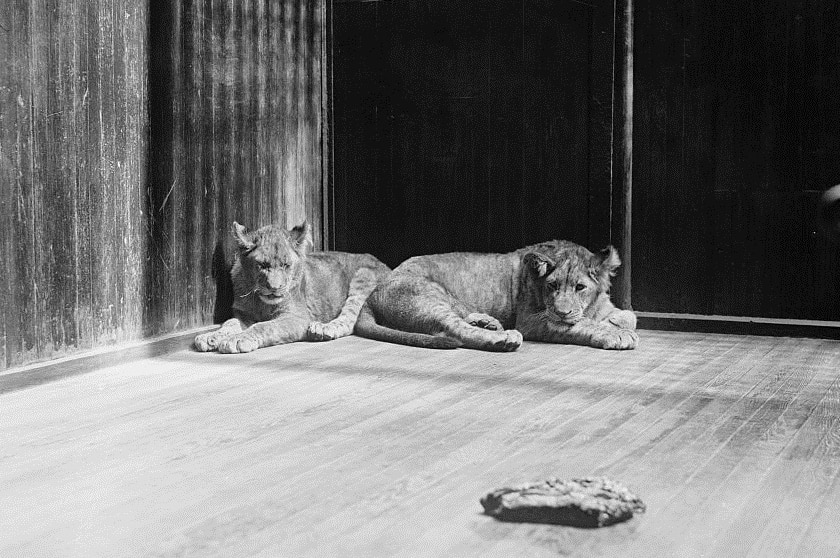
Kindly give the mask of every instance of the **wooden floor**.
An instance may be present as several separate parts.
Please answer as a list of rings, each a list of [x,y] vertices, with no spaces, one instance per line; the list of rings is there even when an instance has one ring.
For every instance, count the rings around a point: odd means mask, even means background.
[[[840,345],[837,341],[644,331],[639,349],[625,353],[570,346],[527,344],[513,354],[414,349],[351,337],[327,344],[301,343],[235,356],[193,353],[182,340],[171,351],[135,352],[127,363],[113,356],[97,359],[89,371],[67,364],[72,372],[37,386],[14,372],[0,377],[0,556],[292,556],[440,556],[444,557],[575,556],[840,556]],[[479,498],[493,488],[552,476],[567,477],[606,475],[631,487],[649,505],[646,515],[600,530],[498,522],[482,514]]]

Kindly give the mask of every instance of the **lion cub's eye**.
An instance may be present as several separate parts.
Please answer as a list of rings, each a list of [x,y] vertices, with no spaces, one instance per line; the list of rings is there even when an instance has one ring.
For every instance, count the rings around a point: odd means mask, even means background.
[[[575,287],[575,290],[579,292],[580,291],[584,290],[586,287],[586,285],[582,283],[578,283]]]
[[[270,268],[271,266],[269,262],[265,261],[260,261],[256,263],[261,270],[266,270]]]

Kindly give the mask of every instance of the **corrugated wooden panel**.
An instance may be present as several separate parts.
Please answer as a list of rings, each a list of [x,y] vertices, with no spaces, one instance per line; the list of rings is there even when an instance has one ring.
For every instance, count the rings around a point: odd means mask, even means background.
[[[140,266],[144,234],[139,196],[143,186],[146,139],[146,6],[128,0],[10,0],[0,11],[0,97],[2,222],[2,350],[0,368],[65,354],[73,350],[137,337],[142,329]]]
[[[197,0],[136,2],[132,0],[9,0],[0,7],[0,323],[0,369],[67,354],[76,350],[211,323],[215,287],[210,274],[216,236],[226,234],[233,219],[253,227],[274,221],[291,226],[307,218],[313,223],[317,245],[322,245],[321,150],[325,0]]]
[[[162,0],[152,3],[152,51],[160,55],[151,59],[151,152],[147,198],[152,247],[148,271],[145,328],[148,334],[210,323],[215,291],[212,275],[212,251],[217,238],[228,233],[232,220],[253,227],[273,222],[292,227],[307,218],[313,225],[316,245],[322,245],[322,35],[326,5],[324,0],[185,0],[178,4]]]

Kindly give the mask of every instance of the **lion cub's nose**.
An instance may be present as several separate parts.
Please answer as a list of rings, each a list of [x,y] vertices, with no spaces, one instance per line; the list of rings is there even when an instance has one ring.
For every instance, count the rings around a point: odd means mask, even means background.
[[[565,317],[569,315],[573,312],[573,307],[571,303],[565,302],[559,302],[554,304],[554,309],[557,314],[562,317]]]
[[[281,289],[284,283],[283,278],[277,274],[270,274],[267,278],[267,283],[269,288],[276,291]]]

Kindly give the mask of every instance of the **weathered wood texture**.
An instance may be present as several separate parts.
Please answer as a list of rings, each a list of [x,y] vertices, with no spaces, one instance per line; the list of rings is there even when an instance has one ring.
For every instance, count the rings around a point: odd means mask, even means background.
[[[335,2],[334,7],[333,75],[335,244],[339,249],[370,251],[392,266],[412,255],[455,250],[506,251],[529,243],[558,237],[571,239],[598,249],[610,241],[610,211],[613,69],[613,2],[471,0],[456,2]]]
[[[220,235],[228,235],[234,219],[251,228],[274,222],[291,227],[308,218],[313,227],[316,246],[322,246],[322,205],[323,49],[326,0],[152,0],[150,51],[150,92],[151,144],[147,196],[150,238],[145,324],[148,334],[210,323],[215,292],[212,271],[213,246]]]
[[[143,283],[141,270],[145,252],[145,233],[143,197],[147,138],[146,98],[147,4],[130,0],[5,0],[0,7],[0,255],[0,293],[0,368],[65,353],[73,348],[106,344],[142,334]]]
[[[153,0],[149,3],[130,0],[7,0],[0,4],[0,301],[0,369],[79,350],[211,322],[214,287],[210,269],[214,243],[234,218],[252,227],[271,221],[294,225],[306,217],[313,222],[317,244],[322,243],[321,190],[322,65],[326,1],[281,0]]]
[[[690,2],[685,0],[636,0],[635,35],[635,129],[633,159],[633,307],[639,310],[707,314],[840,320],[840,245],[830,243],[816,230],[816,204],[820,191],[840,182],[840,34],[840,9],[834,0],[757,3],[746,0]]]
[[[512,556],[838,556],[840,548],[836,525],[840,504],[840,344],[835,341],[642,331],[641,347],[631,352],[609,352],[589,348],[527,343],[516,353],[500,354],[465,350],[437,351],[397,346],[350,337],[326,345],[299,343],[234,357],[191,352],[184,340],[182,349],[117,365],[107,361],[65,380],[27,387],[12,374],[0,375],[0,556],[349,556],[507,557]],[[500,523],[482,514],[479,498],[494,488],[556,476],[565,478],[601,474],[626,484],[647,503],[648,512],[623,524],[598,530]]]

